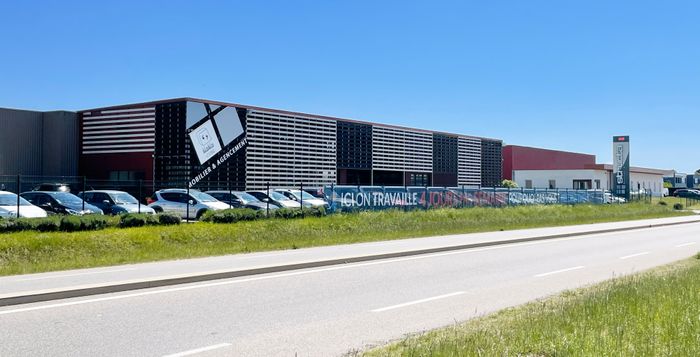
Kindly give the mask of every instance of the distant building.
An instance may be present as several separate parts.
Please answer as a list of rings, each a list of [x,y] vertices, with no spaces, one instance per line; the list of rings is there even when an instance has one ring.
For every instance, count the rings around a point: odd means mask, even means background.
[[[78,175],[78,122],[76,113],[67,111],[50,111],[46,112],[26,110],[0,108],[0,175],[72,176]]]
[[[556,189],[599,189],[610,190],[612,186],[612,165],[604,164],[597,164],[595,155],[520,146],[508,145],[503,147],[503,166],[504,178],[515,181],[520,187],[529,188]],[[647,190],[658,196],[664,194],[663,179],[670,171],[637,167],[630,167],[630,182],[632,191]]]

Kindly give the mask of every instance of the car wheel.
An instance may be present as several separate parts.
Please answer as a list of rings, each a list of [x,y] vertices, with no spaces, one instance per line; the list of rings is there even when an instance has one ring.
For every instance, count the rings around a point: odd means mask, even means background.
[[[196,219],[199,220],[200,220],[200,218],[209,210],[207,209],[202,209],[198,211],[196,215]]]
[[[152,207],[155,213],[163,213],[163,209],[161,207],[155,206],[156,207]]]

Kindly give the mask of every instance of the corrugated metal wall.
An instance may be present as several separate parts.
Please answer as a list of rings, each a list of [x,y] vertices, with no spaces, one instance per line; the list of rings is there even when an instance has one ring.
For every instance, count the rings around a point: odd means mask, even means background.
[[[75,113],[66,111],[42,112],[0,108],[0,175],[39,175],[68,176],[77,175],[78,150],[77,146],[78,142],[77,118]]]

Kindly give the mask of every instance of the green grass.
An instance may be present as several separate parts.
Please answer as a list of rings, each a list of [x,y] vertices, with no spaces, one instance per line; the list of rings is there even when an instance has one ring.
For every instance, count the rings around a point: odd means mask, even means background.
[[[672,207],[676,203],[680,203],[684,205],[684,209],[700,209],[700,200],[686,200],[685,198],[671,197],[665,197],[661,198],[653,198],[652,202],[657,203],[661,201],[665,202]]]
[[[0,234],[0,275],[9,275],[150,261],[285,249],[439,235],[616,221],[674,216],[688,213],[674,211],[670,206],[643,204],[621,205],[532,206],[497,208],[442,209],[406,212],[398,211],[366,212],[299,219],[274,219],[227,224],[201,223],[131,228],[110,228],[105,230],[67,233],[57,232],[23,232]]]
[[[626,356],[700,356],[700,256],[645,273],[617,279],[591,287],[564,293],[559,296],[509,309],[458,325],[410,337],[400,342],[365,352],[365,357],[390,356]]]

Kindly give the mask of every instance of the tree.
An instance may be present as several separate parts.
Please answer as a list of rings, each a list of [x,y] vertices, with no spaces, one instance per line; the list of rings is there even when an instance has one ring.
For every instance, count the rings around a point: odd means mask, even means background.
[[[511,180],[507,180],[507,179],[502,181],[501,186],[507,188],[518,188],[518,187],[517,183]]]

